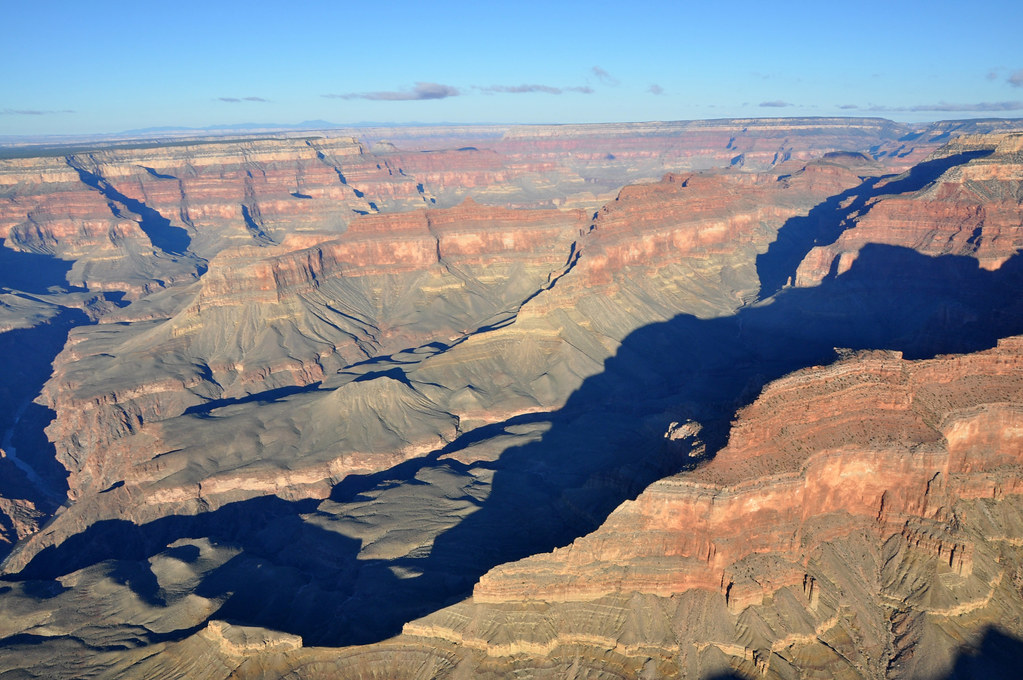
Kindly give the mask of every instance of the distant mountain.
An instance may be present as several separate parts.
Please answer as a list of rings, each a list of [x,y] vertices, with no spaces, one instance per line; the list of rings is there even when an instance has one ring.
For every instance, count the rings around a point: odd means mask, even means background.
[[[322,120],[311,120],[298,123],[259,123],[251,122],[228,124],[218,124],[198,127],[178,126],[162,126],[132,129],[116,133],[115,136],[156,134],[182,132],[209,132],[221,130],[244,131],[261,131],[281,129],[293,130],[298,129],[317,129],[347,127],[343,125]]]

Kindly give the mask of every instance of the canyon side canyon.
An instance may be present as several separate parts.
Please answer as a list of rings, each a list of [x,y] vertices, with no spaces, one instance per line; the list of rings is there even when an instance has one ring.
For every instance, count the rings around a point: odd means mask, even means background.
[[[981,120],[909,125],[876,118],[787,118],[592,125],[409,127],[0,147],[0,419],[0,678],[587,678],[1012,678],[1023,655],[1023,121]]]

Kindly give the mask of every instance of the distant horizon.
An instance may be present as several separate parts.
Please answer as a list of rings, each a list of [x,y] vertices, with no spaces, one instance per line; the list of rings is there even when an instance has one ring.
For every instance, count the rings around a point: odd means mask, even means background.
[[[162,135],[187,135],[246,136],[252,135],[325,130],[444,128],[488,128],[625,125],[668,124],[746,120],[772,121],[795,120],[873,120],[913,127],[925,127],[942,124],[994,122],[1023,122],[1023,116],[979,116],[959,118],[947,118],[919,121],[907,121],[883,116],[843,115],[765,116],[761,115],[651,120],[624,120],[577,122],[518,122],[506,123],[489,121],[477,122],[440,121],[434,122],[361,121],[352,123],[338,123],[322,120],[308,120],[297,123],[256,123],[252,122],[192,127],[181,125],[172,125],[122,130],[111,132],[53,134],[42,133],[13,135],[0,133],[0,146],[29,146],[35,144],[45,144],[49,141],[75,143],[159,140]]]
[[[440,0],[427,6],[407,0],[396,0],[383,8],[314,0],[287,11],[275,6],[186,0],[168,6],[110,0],[99,7],[63,0],[46,3],[13,3],[5,10],[5,39],[0,45],[0,56],[8,66],[0,109],[0,136],[114,134],[135,129],[228,127],[246,121],[370,121],[526,124],[750,118],[768,113],[810,116],[876,115],[911,124],[956,117],[1023,116],[1023,56],[1017,42],[1023,7],[1008,0],[979,0],[968,8],[948,0],[889,2],[866,0],[852,7],[787,0],[769,4],[744,0],[717,6],[653,0],[636,0],[627,6],[602,0],[496,5]]]

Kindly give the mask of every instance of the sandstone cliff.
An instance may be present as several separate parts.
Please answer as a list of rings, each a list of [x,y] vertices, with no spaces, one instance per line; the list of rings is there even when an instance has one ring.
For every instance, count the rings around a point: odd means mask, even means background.
[[[811,163],[784,182],[769,174],[668,175],[657,183],[627,188],[591,220],[578,211],[511,210],[482,206],[470,200],[455,208],[357,217],[342,236],[290,235],[278,246],[245,246],[225,250],[212,260],[195,292],[167,293],[109,316],[98,326],[75,330],[44,394],[58,416],[48,431],[73,478],[72,495],[103,488],[132,475],[125,467],[160,453],[116,440],[216,399],[240,399],[271,390],[312,385],[370,358],[379,360],[413,348],[424,348],[414,361],[395,359],[394,364],[407,367],[435,354],[416,375],[420,381],[447,389],[437,408],[456,414],[463,428],[528,411],[556,407],[613,352],[616,343],[641,324],[682,312],[712,315],[730,311],[756,295],[756,273],[750,264],[786,220],[859,181],[856,173],[836,163]],[[169,316],[132,317],[163,305],[173,310]],[[122,445],[137,451],[116,465]],[[558,282],[555,290],[537,298],[535,293]],[[137,368],[129,374],[120,370],[127,362]]]
[[[799,266],[794,281],[799,286],[817,285],[825,276],[838,274],[847,270],[864,244],[877,243],[903,245],[929,255],[955,254],[973,257],[986,269],[996,269],[1023,246],[1020,233],[1019,208],[1023,195],[1023,135],[1010,134],[996,137],[964,137],[935,154],[929,164],[940,170],[950,158],[970,159],[968,163],[953,165],[924,187],[910,184],[913,171],[866,188],[847,215],[855,227],[844,231],[834,242],[816,245]]]
[[[507,677],[674,677],[721,673],[908,677],[949,671],[970,646],[985,648],[985,625],[1017,618],[1020,393],[1023,267],[1018,256],[1018,151],[1014,136],[952,137],[956,126],[911,129],[879,120],[790,119],[504,129],[373,130],[359,143],[343,135],[187,142],[167,147],[127,147],[5,161],[2,218],[8,259],[51,263],[47,279],[1,278],[11,352],[39,344],[38,361],[0,384],[13,414],[6,419],[0,534],[16,544],[3,565],[1,668],[57,677]]]
[[[978,640],[986,620],[1010,627],[1020,613],[1018,526],[1023,420],[1023,339],[1013,337],[988,352],[909,363],[893,353],[864,353],[825,367],[805,370],[769,385],[755,403],[738,413],[728,446],[696,471],[655,482],[634,501],[621,505],[597,531],[559,550],[496,568],[478,581],[470,601],[404,626],[402,644],[471,667],[481,676],[528,672],[532,677],[562,677],[578,666],[603,669],[607,677],[701,677],[733,670],[749,676],[914,677],[947,673],[961,644]]]

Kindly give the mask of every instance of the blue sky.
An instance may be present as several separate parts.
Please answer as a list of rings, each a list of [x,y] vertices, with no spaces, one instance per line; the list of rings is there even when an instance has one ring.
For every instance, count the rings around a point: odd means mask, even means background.
[[[975,117],[1023,117],[1023,4],[1018,1],[821,3],[817,2],[598,1],[550,3],[422,2],[201,2],[39,1],[4,0],[0,60],[6,66],[0,91],[0,134],[90,134],[159,126],[197,127],[248,122],[289,124],[318,118],[345,125],[370,121],[549,123],[695,119],[743,116],[862,115],[912,121]]]

